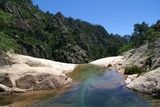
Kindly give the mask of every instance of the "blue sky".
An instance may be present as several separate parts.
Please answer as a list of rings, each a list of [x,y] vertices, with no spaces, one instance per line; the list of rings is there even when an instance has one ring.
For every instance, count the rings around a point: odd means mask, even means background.
[[[54,14],[60,11],[63,15],[68,17],[70,16],[76,19],[81,19],[85,21],[89,22],[93,24],[99,24],[105,27],[108,32],[111,33],[115,33],[123,35],[127,34],[131,34],[133,30],[133,25],[137,23],[140,23],[144,21],[150,24],[151,24],[155,23],[159,18],[160,20],[160,0],[32,0],[34,4],[38,4],[39,8],[44,11],[49,11]]]

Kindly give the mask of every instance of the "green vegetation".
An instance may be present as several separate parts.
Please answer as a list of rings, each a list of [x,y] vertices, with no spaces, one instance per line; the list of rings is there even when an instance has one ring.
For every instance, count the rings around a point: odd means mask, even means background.
[[[31,56],[46,58],[64,62],[76,63],[80,63],[89,62],[89,61],[104,57],[118,55],[118,49],[126,43],[126,40],[119,35],[109,34],[102,26],[98,25],[93,25],[87,22],[80,20],[76,20],[70,17],[65,17],[59,12],[54,15],[48,12],[45,13],[39,10],[38,6],[34,6],[30,0],[0,0],[0,32],[1,40],[0,38],[1,44],[0,49],[6,51],[13,50],[18,53],[22,54],[33,55]]]
[[[156,39],[160,37],[160,20],[159,20],[156,22],[157,23],[150,26],[147,23],[143,22],[140,24],[135,24],[134,27],[134,31],[131,36],[130,40],[131,41],[127,43],[129,44],[126,44],[119,49],[119,53],[122,53],[133,48],[136,48],[147,43],[149,44],[149,47],[153,48],[152,44],[151,43],[156,40]]]
[[[121,47],[120,46],[119,53],[123,53],[133,48],[134,48],[132,44],[130,43],[128,44],[126,44]]]
[[[129,75],[134,74],[140,74],[147,71],[143,70],[145,69],[139,67],[135,65],[131,65],[133,66],[126,67],[124,73],[125,74]]]
[[[38,6],[34,6],[30,0],[1,0],[0,3],[0,50],[8,51],[13,50],[18,53],[22,54],[33,55],[31,56],[46,58],[64,62],[75,63],[83,63],[87,62],[104,57],[111,56],[115,56],[128,50],[139,46],[143,44],[147,41],[150,43],[160,36],[160,21],[157,21],[157,23],[149,27],[144,21],[142,24],[135,24],[133,33],[129,41],[121,36],[116,34],[109,34],[102,26],[98,25],[94,25],[79,19],[76,20],[70,17],[65,17],[59,12],[54,15],[48,12],[45,13],[39,10]]]
[[[156,22],[157,23],[150,26],[144,22],[140,24],[135,24],[134,27],[135,27],[134,29],[134,33],[132,35],[131,41],[134,45],[135,47],[139,47],[141,45],[147,43],[145,42],[149,42],[149,43],[154,41],[155,40],[159,37],[160,37],[160,22],[159,20]]]
[[[16,41],[14,39],[7,35],[2,32],[0,32],[0,50],[6,51],[11,50],[17,50],[18,49],[18,45]]]
[[[11,26],[11,16],[0,9],[0,30],[5,29],[6,29]]]

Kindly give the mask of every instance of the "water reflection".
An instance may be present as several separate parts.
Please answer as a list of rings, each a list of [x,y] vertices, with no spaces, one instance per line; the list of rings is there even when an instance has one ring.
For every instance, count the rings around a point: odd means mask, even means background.
[[[73,87],[67,92],[60,96],[56,98],[50,98],[49,100],[41,102],[42,103],[36,104],[33,106],[35,107],[152,107],[150,103],[149,103],[141,96],[140,96],[134,92],[125,88],[124,84],[124,80],[123,75],[120,74],[113,70],[112,70],[104,72],[104,75],[93,76],[84,81],[82,84],[78,84]]]
[[[113,70],[105,70],[99,67],[98,67],[91,65],[83,65],[76,69],[73,73],[69,74],[70,77],[74,79],[75,82],[73,84],[69,89],[60,89],[48,91],[43,91],[31,93],[25,95],[19,96],[20,95],[4,96],[6,97],[0,96],[0,105],[4,105],[7,104],[11,105],[8,107],[160,107],[160,101],[159,99],[155,99],[151,97],[144,94],[140,94],[140,93],[129,90],[125,87],[124,80],[124,78],[122,74],[120,74]]]

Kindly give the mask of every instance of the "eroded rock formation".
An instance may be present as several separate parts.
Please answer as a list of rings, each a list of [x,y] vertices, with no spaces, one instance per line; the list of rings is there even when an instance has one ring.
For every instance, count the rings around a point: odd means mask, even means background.
[[[57,88],[65,86],[71,83],[72,81],[72,79],[66,76],[65,73],[68,72],[73,71],[76,66],[75,64],[69,64],[52,61],[48,60],[35,58],[27,56],[11,54],[9,55],[4,53],[4,59],[6,59],[3,64],[4,65],[0,67],[0,87],[1,91],[14,92],[23,92],[37,90],[45,90]],[[8,62],[7,58],[11,59],[11,63],[8,64]]]

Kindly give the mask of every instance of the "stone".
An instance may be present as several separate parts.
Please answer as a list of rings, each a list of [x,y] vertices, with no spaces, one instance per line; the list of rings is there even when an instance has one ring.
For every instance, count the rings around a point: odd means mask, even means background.
[[[53,61],[48,60],[44,59],[36,58],[28,56],[14,54],[10,54],[7,56],[10,56],[11,60],[13,63],[9,65],[5,65],[0,67],[0,91],[9,92],[24,92],[42,90],[46,90],[58,88],[67,86],[71,84],[72,83],[72,79],[66,76],[65,73],[72,72],[77,65],[75,64],[70,64]]]
[[[11,88],[6,86],[2,84],[0,84],[0,92],[10,92],[23,93],[27,91],[24,89],[20,89],[15,87]]]
[[[25,76],[20,78],[16,80],[16,87],[23,89],[29,89],[34,87],[36,79],[33,75],[25,75]]]
[[[142,67],[145,71],[146,69],[146,73],[140,74],[140,76],[138,77],[132,75],[127,77],[126,81],[125,81],[128,88],[139,91],[153,95],[157,95],[160,96],[160,38],[156,38],[158,39],[151,43],[149,43],[136,49],[133,49],[129,51],[124,53],[124,57],[126,58],[126,62],[124,63],[125,67],[126,67],[133,64],[137,66]]]
[[[128,88],[136,90],[142,92],[158,96],[160,95],[160,68],[158,68],[142,75],[130,82],[127,86]]]
[[[138,77],[138,74],[131,74],[133,75],[128,75],[125,81],[126,85],[130,84],[134,79]]]
[[[25,76],[20,78],[16,80],[16,87],[20,88],[21,89],[26,89],[41,90],[45,90],[57,88],[61,87],[65,85],[67,85],[67,84],[72,82],[70,78],[70,81],[69,78],[67,76],[63,75],[57,76],[58,75],[44,74],[39,74],[37,75],[25,75]]]

